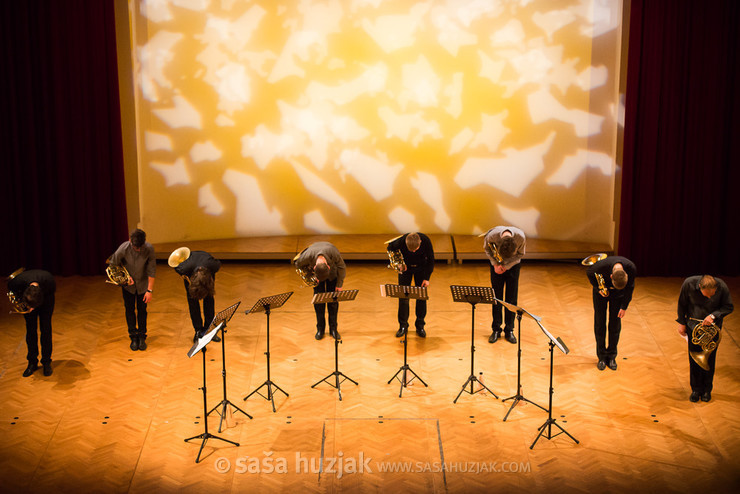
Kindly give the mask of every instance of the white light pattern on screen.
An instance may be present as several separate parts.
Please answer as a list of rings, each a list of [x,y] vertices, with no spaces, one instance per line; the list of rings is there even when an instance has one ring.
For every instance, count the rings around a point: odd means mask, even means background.
[[[343,233],[339,229],[332,227],[323,216],[322,212],[319,210],[314,210],[304,214],[304,226],[308,229],[315,231],[320,231],[325,233],[334,234]]]
[[[391,196],[393,184],[398,174],[404,167],[400,164],[389,165],[385,163],[389,160],[381,153],[377,156],[368,156],[356,149],[343,150],[340,156],[338,162],[343,172],[355,179],[368,193],[376,201],[380,201]]]
[[[506,148],[502,152],[503,158],[469,158],[455,179],[458,185],[464,189],[484,183],[514,196],[519,196],[544,169],[543,157],[550,148],[554,139],[554,132],[542,143],[531,148],[521,149]]]
[[[340,193],[335,190],[325,181],[318,175],[312,172],[305,167],[292,160],[291,163],[306,190],[315,196],[318,197],[341,210],[345,215],[349,215],[350,211],[348,202],[344,199]]]
[[[173,163],[163,163],[155,161],[151,161],[151,167],[160,173],[165,181],[165,186],[170,187],[177,185],[185,185],[190,184],[190,178],[184,159],[179,158]]]
[[[217,216],[221,215],[225,209],[224,205],[220,202],[213,190],[212,184],[209,183],[200,187],[198,194],[198,204],[201,209],[202,207],[203,212],[210,215]]]
[[[413,214],[404,208],[400,207],[397,207],[389,212],[389,217],[395,228],[395,231],[407,232],[412,231],[419,231],[420,227],[416,221]]]
[[[211,140],[204,142],[196,142],[190,150],[190,158],[193,163],[198,163],[204,161],[214,161],[219,159],[223,156],[221,150],[217,148]]]
[[[537,235],[537,224],[539,217],[539,212],[536,208],[532,207],[521,210],[510,209],[502,205],[499,205],[499,211],[503,220],[502,223],[509,225],[516,225],[524,231],[529,232],[531,236],[536,237]]]
[[[163,150],[164,151],[173,151],[173,144],[172,139],[169,135],[148,131],[145,134],[145,148],[149,151]]]
[[[434,217],[434,223],[441,231],[448,231],[451,223],[451,219],[445,209],[443,192],[438,179],[435,175],[423,172],[418,172],[416,177],[411,177],[411,185],[417,192],[423,201],[435,212]]]
[[[265,235],[282,235],[286,233],[280,225],[281,221],[281,213],[268,206],[262,193],[259,182],[255,177],[233,170],[228,170],[224,173],[223,182],[233,192],[237,199],[236,212],[236,233],[245,237],[250,234],[252,221],[259,220],[265,222]]]
[[[548,185],[561,185],[569,188],[577,178],[587,167],[592,167],[598,170],[605,176],[611,176],[614,172],[614,164],[612,159],[607,155],[603,153],[591,152],[584,150],[579,150],[576,156],[566,156],[560,167],[547,180]]]
[[[617,86],[621,0],[577,0],[568,3],[545,0],[430,0],[426,1],[340,0],[251,1],[219,0],[131,0],[138,131],[140,135],[140,191],[144,225],[153,241],[312,233],[388,233],[417,230],[433,233],[475,233],[503,223],[517,225],[529,235],[554,239],[611,242],[617,117],[620,107]]]

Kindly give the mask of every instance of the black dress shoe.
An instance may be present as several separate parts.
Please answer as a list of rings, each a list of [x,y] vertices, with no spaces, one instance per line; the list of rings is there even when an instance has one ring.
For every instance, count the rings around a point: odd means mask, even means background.
[[[330,328],[329,333],[330,331],[330,336],[334,338],[336,340],[340,340],[341,338],[341,337],[336,328]]]
[[[509,343],[515,344],[517,343],[517,339],[516,338],[511,331],[506,331],[505,333],[505,337],[506,341],[511,342]]]
[[[325,331],[324,329],[318,329],[315,335],[315,339],[318,340],[319,340],[323,339]]]
[[[137,351],[139,347],[139,345],[138,338],[135,337],[131,339],[130,348],[133,351]]]
[[[500,331],[495,331],[489,336],[488,341],[490,343],[494,343],[499,339],[500,335]]]
[[[616,371],[617,369],[617,364],[615,360],[614,359],[610,359],[608,362],[608,366],[611,370]]]
[[[395,337],[399,338],[402,337],[406,334],[407,330],[407,328],[403,327],[401,328],[399,328],[399,329],[395,335]]]
[[[28,377],[32,375],[38,368],[38,364],[34,363],[33,364],[29,363],[27,367],[24,371],[23,373],[23,377]]]
[[[711,399],[711,392],[706,392],[701,395],[701,401],[705,402],[709,402]]]
[[[692,391],[691,396],[690,394],[689,400],[692,402],[698,402],[700,398],[700,393],[696,391]]]
[[[598,370],[603,371],[606,367],[606,362],[603,360],[599,360],[597,364],[597,366]]]
[[[424,338],[426,337],[426,332],[424,328],[417,328],[416,331],[416,333],[419,337]]]
[[[147,344],[145,338],[139,338],[138,341],[138,350],[141,351],[145,351],[147,348]]]
[[[53,371],[52,367],[50,362],[46,363],[43,363],[43,375],[48,377],[52,375]]]

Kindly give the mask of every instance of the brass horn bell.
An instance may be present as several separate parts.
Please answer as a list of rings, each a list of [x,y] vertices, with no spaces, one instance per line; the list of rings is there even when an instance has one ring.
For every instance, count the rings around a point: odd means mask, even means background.
[[[168,265],[173,268],[177,267],[183,262],[189,258],[191,252],[188,247],[180,247],[171,253],[168,259]]]
[[[601,260],[605,259],[608,255],[605,253],[599,253],[588,256],[581,261],[581,264],[585,266],[590,266]]]

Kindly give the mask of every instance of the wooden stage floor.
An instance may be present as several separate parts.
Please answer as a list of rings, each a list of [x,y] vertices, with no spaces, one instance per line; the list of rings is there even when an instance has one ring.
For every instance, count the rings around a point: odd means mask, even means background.
[[[737,492],[740,461],[740,356],[737,312],[725,320],[725,335],[719,348],[713,400],[690,404],[686,343],[676,334],[675,309],[681,278],[640,278],[623,326],[617,371],[597,371],[594,353],[591,296],[584,270],[577,262],[528,260],[521,269],[520,306],[541,317],[544,327],[567,343],[571,353],[554,352],[553,418],[580,443],[563,434],[532,444],[548,414],[533,404],[518,403],[504,423],[517,383],[517,347],[503,340],[489,345],[491,307],[478,304],[475,311],[475,370],[496,395],[464,393],[452,403],[470,373],[472,305],[452,301],[449,285],[490,286],[486,262],[438,263],[431,281],[426,340],[409,334],[408,364],[428,385],[415,381],[402,392],[398,381],[387,383],[403,363],[403,346],[396,337],[396,301],[380,297],[379,285],[396,281],[382,261],[349,261],[345,288],[359,290],[358,298],[339,307],[339,370],[360,384],[342,383],[342,402],[336,390],[325,383],[310,387],[335,369],[333,340],[315,341],[311,294],[286,261],[225,262],[217,277],[217,310],[242,302],[228,328],[225,345],[228,399],[252,416],[229,412],[221,432],[215,411],[208,422],[209,433],[239,443],[238,447],[211,437],[205,444],[202,462],[195,464],[201,441],[183,441],[204,432],[201,355],[186,357],[193,336],[181,279],[163,263],[159,263],[153,301],[149,308],[149,349],[141,353],[129,350],[120,289],[104,283],[104,277],[59,277],[54,320],[54,375],[21,378],[25,365],[24,323],[4,302],[0,336],[0,453],[3,492],[441,492]],[[546,336],[529,318],[521,321],[523,396],[548,407],[549,352]],[[290,395],[276,394],[276,413],[264,397],[243,398],[266,380],[266,314],[244,314],[259,298],[293,291],[286,304],[270,314],[271,380]],[[208,410],[223,401],[221,345],[210,346],[206,355]],[[728,278],[736,303],[740,298],[740,278]]]

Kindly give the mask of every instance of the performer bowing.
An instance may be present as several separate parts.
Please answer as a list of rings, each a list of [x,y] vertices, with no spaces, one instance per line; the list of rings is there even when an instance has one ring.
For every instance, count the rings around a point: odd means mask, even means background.
[[[294,260],[296,268],[301,271],[311,273],[315,276],[317,283],[313,288],[314,293],[328,292],[342,289],[346,273],[346,266],[337,248],[329,242],[315,242],[301,252]],[[329,322],[329,331],[331,336],[336,339],[341,339],[337,329],[338,302],[324,304],[314,304],[317,320],[315,339],[319,340],[324,337],[326,325],[326,313],[328,310]]]
[[[428,236],[422,233],[415,232],[403,235],[389,242],[387,248],[392,265],[398,273],[398,285],[409,286],[413,279],[415,286],[428,288],[430,278],[434,268],[435,260],[432,243]],[[399,328],[395,336],[402,337],[408,331],[409,307],[409,298],[399,298],[398,315]],[[425,318],[427,311],[427,301],[419,299],[415,303],[415,327],[417,335],[426,338],[425,323]],[[393,256],[400,252],[402,262],[393,263]]]
[[[215,275],[221,267],[221,262],[206,251],[191,251],[186,246],[173,251],[168,260],[168,265],[173,268],[183,278],[191,321],[195,332],[193,342],[202,337],[206,329],[210,326],[215,314]],[[217,342],[221,340],[217,334],[212,340]],[[201,317],[201,299],[203,308]]]
[[[9,295],[14,297],[20,305],[18,312],[24,314],[26,329],[26,337],[28,366],[23,373],[23,377],[29,377],[38,369],[39,343],[37,335],[37,329],[40,325],[41,361],[44,376],[52,376],[52,317],[54,309],[56,284],[53,275],[47,271],[41,270],[24,270],[22,268],[11,275],[7,283]]]
[[[734,308],[728,287],[723,280],[708,275],[688,277],[683,283],[678,301],[677,313],[678,333],[688,338],[691,395],[689,399],[693,402],[701,400],[708,403],[711,399],[717,351],[723,319],[732,312]],[[687,331],[687,327],[691,327],[691,331]]]
[[[513,305],[517,305],[518,297],[518,283],[521,266],[520,262],[525,253],[526,247],[526,237],[522,230],[513,226],[496,226],[485,233],[484,249],[490,261],[490,277],[495,296]],[[495,303],[492,307],[492,333],[489,338],[489,343],[494,343],[500,338],[502,319],[502,306]],[[515,345],[517,340],[513,333],[514,327],[515,314],[507,309],[505,309],[504,326],[505,339]]]
[[[595,263],[587,268],[587,276],[592,286],[592,295],[594,310],[594,331],[596,343],[597,365],[598,370],[604,370],[607,365],[612,370],[617,371],[616,355],[621,329],[621,320],[624,316],[632,298],[635,284],[636,270],[635,264],[627,258],[619,256],[609,256]],[[607,308],[608,310],[608,346],[607,343]]]
[[[129,336],[131,341],[130,346],[132,351],[144,351],[147,347],[147,305],[152,300],[156,271],[156,259],[154,247],[146,239],[146,233],[140,229],[136,229],[131,233],[128,241],[122,243],[113,254],[110,259],[110,265],[125,267],[131,277],[130,284],[122,286],[122,293]]]

